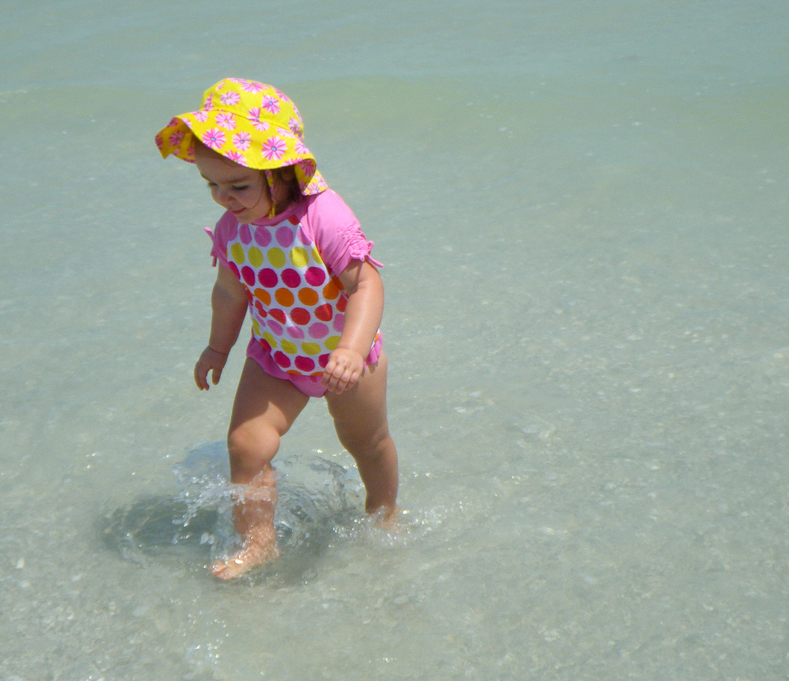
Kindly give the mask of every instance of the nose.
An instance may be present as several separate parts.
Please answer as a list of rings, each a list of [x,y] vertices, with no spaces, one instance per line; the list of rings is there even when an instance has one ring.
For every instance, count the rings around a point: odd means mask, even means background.
[[[213,197],[216,203],[227,209],[231,207],[234,202],[232,191],[228,188],[218,187],[214,188]]]

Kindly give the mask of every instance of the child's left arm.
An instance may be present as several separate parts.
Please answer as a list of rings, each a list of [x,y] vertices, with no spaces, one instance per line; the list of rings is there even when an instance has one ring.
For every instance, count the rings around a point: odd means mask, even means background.
[[[356,384],[364,369],[365,360],[368,355],[382,318],[384,301],[383,285],[377,269],[367,261],[352,260],[339,277],[348,295],[348,301],[344,316],[344,327],[338,346],[331,354],[324,371],[322,382],[332,392],[339,394]]]

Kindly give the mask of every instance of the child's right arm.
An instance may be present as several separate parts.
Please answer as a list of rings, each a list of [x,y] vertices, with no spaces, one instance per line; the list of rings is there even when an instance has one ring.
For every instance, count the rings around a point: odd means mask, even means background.
[[[248,300],[245,289],[231,271],[224,267],[218,266],[217,279],[212,292],[212,319],[209,343],[195,365],[194,376],[197,387],[201,390],[209,390],[207,378],[209,370],[212,374],[212,382],[215,386],[219,381],[230,351],[237,339],[247,310]]]

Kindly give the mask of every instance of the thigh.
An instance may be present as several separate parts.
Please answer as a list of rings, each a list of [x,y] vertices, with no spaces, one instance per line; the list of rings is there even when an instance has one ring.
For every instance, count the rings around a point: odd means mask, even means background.
[[[386,355],[382,352],[376,364],[367,367],[355,386],[339,395],[327,392],[325,396],[330,413],[333,418],[338,435],[343,443],[347,439],[367,441],[374,440],[388,433],[386,402],[386,388],[387,360]]]
[[[229,429],[231,435],[240,431],[251,431],[272,429],[280,436],[286,433],[299,414],[307,404],[309,397],[303,394],[288,381],[270,376],[253,360],[248,358],[245,363],[236,394]]]

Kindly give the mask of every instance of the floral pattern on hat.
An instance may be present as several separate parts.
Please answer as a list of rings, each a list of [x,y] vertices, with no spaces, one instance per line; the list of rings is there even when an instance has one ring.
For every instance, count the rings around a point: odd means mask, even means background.
[[[304,143],[303,122],[296,106],[285,94],[270,85],[238,78],[225,78],[204,92],[200,109],[174,117],[156,136],[156,143],[163,158],[172,155],[194,164],[194,141],[195,137],[208,147],[242,166],[263,170],[293,166],[302,194],[306,195],[317,194],[328,188],[317,169],[315,159]]]

